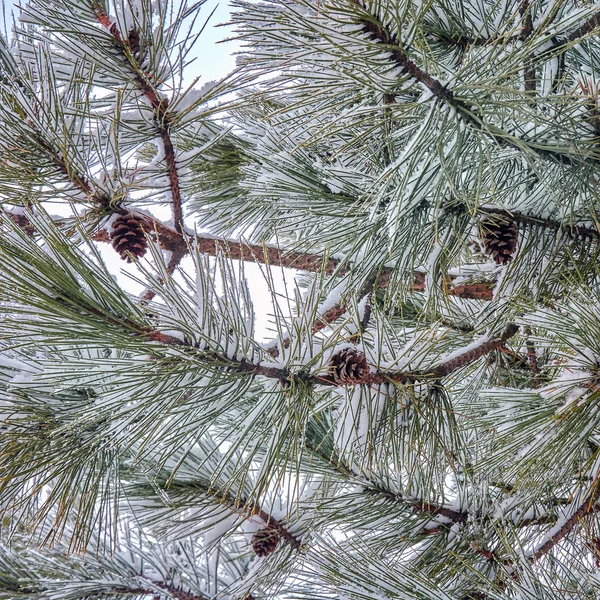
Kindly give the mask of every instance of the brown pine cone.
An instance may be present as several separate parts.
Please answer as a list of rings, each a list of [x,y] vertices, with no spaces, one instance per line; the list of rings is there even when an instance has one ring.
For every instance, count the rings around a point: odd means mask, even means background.
[[[251,539],[251,545],[254,552],[258,557],[264,557],[270,555],[276,548],[280,539],[279,533],[276,528],[266,527],[254,533]]]
[[[138,30],[133,26],[128,33],[128,40],[129,46],[133,55],[137,57],[140,51],[140,34]]]
[[[35,229],[25,214],[13,213],[6,211],[6,215],[28,235],[28,236],[33,237],[35,233]]]
[[[506,265],[513,259],[517,244],[518,238],[517,228],[515,224],[509,216],[493,214],[488,216],[480,222],[480,234],[483,247],[486,253],[492,257],[496,264]]]
[[[369,372],[369,368],[364,354],[353,348],[349,347],[341,350],[333,356],[330,361],[330,371],[335,382],[340,385],[350,385],[363,382]]]
[[[147,247],[147,243],[142,225],[142,221],[130,213],[119,217],[114,221],[110,235],[112,246],[121,257],[129,263],[135,258],[140,258],[146,253]]]

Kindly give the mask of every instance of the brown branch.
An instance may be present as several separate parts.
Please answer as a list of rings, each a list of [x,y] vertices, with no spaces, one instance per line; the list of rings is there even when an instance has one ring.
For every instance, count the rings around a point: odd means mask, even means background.
[[[143,580],[160,589],[169,593],[174,598],[178,600],[215,600],[215,598],[202,595],[197,595],[190,592],[187,592],[178,587],[154,580],[144,575],[138,575],[137,578]],[[152,594],[156,593],[156,590],[145,588],[126,589],[127,593],[144,594]]]
[[[394,382],[409,384],[421,381],[434,381],[442,379],[454,372],[472,363],[491,352],[500,348],[512,337],[516,334],[519,328],[515,324],[510,324],[501,336],[482,342],[450,359],[430,368],[410,371],[394,371],[371,373],[367,374],[364,378],[353,383],[353,385],[373,385]],[[315,376],[316,383],[333,386],[343,385],[336,382],[333,376]]]
[[[516,325],[510,324],[499,338],[493,339],[483,343],[472,349],[468,350],[453,358],[438,365],[430,372],[434,378],[438,379],[442,378],[487,354],[502,347],[506,341],[515,335],[519,329]]]
[[[421,500],[411,500],[406,498],[401,494],[386,490],[373,485],[363,487],[363,493],[391,500],[409,507],[422,514],[426,514],[432,516],[442,516],[448,519],[453,523],[464,523],[468,521],[470,517],[470,513],[463,511],[458,511],[439,505]]]
[[[348,272],[349,268],[340,268],[340,260],[330,258],[325,260],[322,255],[283,250],[275,246],[250,244],[237,241],[200,235],[194,236],[179,233],[152,216],[141,213],[135,215],[143,222],[145,231],[155,236],[161,248],[183,258],[189,251],[189,246],[196,244],[199,252],[213,257],[223,253],[232,259],[312,272],[322,272],[330,276],[335,272],[342,275]],[[445,283],[445,291],[450,295],[470,299],[491,300],[495,281],[454,285],[453,281],[459,276],[447,276]],[[315,323],[313,332],[319,331],[344,314],[347,309],[342,303],[338,303],[325,312]],[[415,271],[412,286],[413,291],[425,291],[425,274]],[[392,268],[383,268],[377,286],[383,289],[389,287]],[[104,229],[100,229],[90,237],[97,242],[110,243],[110,234]],[[26,217],[20,215],[19,219],[24,225]],[[10,216],[10,211],[4,211]]]
[[[562,526],[559,530],[550,537],[529,557],[530,562],[535,562],[548,553],[566,536],[570,533],[573,528],[585,517],[599,511],[600,507],[597,502],[600,498],[600,482],[598,478],[600,472],[592,483],[592,488],[584,500],[573,514]]]
[[[522,42],[526,42],[528,38],[532,35],[534,30],[533,25],[532,12],[529,0],[521,0],[519,7],[519,12],[523,20],[523,23],[519,38]],[[525,91],[535,95],[537,88],[535,63],[532,56],[528,53],[524,60],[524,83]]]
[[[552,48],[545,52],[548,52],[559,47],[575,42],[588,35],[600,26],[600,10],[598,10],[579,27],[570,34],[560,41]]]
[[[126,328],[143,338],[168,346],[184,346],[196,352],[199,357],[211,363],[213,367],[278,380],[284,385],[297,376],[309,383],[338,387],[345,385],[372,385],[393,382],[409,384],[419,381],[429,381],[441,379],[501,347],[506,341],[517,333],[518,327],[511,323],[501,336],[482,342],[450,359],[428,369],[409,371],[393,371],[369,373],[363,378],[349,383],[339,383],[330,375],[325,376],[301,374],[296,375],[291,373],[286,369],[230,358],[217,353],[202,351],[189,342],[172,335],[166,334],[141,324],[107,314],[92,306],[81,307],[110,324]]]
[[[174,226],[175,231],[181,234],[183,230],[183,223],[182,200],[179,175],[176,162],[175,151],[170,132],[174,114],[168,110],[169,99],[157,91],[151,82],[152,76],[143,71],[132,50],[129,41],[125,41],[123,34],[119,31],[118,27],[99,6],[95,6],[94,11],[96,18],[100,24],[104,26],[114,38],[115,45],[121,52],[130,65],[134,72],[134,81],[153,109],[156,126],[162,141],[171,195]]]
[[[331,276],[336,270],[341,276],[349,271],[348,267],[340,268],[340,261],[332,258],[325,260],[323,255],[283,250],[275,246],[250,244],[237,241],[200,235],[196,237],[174,230],[153,217],[141,213],[136,215],[143,221],[145,230],[155,234],[160,245],[164,249],[184,256],[188,251],[188,245],[196,245],[200,253],[216,256],[223,252],[231,259],[258,263],[313,272],[322,272]],[[600,241],[600,232],[589,227],[574,225],[486,206],[480,210],[484,214],[499,214],[504,215],[519,223],[538,226],[576,236]],[[491,300],[495,282],[489,281],[474,283],[455,284],[454,280],[459,276],[447,276],[444,283],[446,294],[469,299]],[[315,331],[319,331],[343,314],[345,309],[341,304],[336,304],[315,323]],[[383,268],[376,284],[382,289],[388,287],[393,270],[389,268]],[[417,292],[425,290],[425,273],[415,272],[411,288]],[[92,236],[95,241],[110,242],[109,234],[103,229]]]

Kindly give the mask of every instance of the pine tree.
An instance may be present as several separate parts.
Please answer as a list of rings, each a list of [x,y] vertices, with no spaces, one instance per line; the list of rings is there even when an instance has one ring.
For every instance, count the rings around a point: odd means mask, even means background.
[[[600,591],[600,8],[584,0],[280,0],[232,2],[232,22],[242,47],[234,73],[200,86],[192,54],[208,17],[201,4],[173,0],[28,0],[0,44],[0,424],[0,599],[52,600],[112,599],[240,600],[321,598],[453,600],[597,599]],[[258,263],[271,289],[271,307],[258,300],[246,264]],[[270,342],[256,327],[256,314],[270,312]],[[281,268],[287,272],[287,288],[274,284]]]

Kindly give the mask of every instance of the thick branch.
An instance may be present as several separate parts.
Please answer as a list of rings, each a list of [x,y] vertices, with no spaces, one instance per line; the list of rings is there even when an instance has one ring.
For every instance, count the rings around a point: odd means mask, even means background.
[[[337,271],[340,276],[348,272],[348,268],[339,268],[340,263],[338,259],[329,258],[325,261],[323,255],[283,250],[275,246],[250,244],[239,241],[200,235],[195,237],[185,233],[179,233],[151,216],[141,213],[136,215],[143,221],[145,230],[155,234],[162,248],[183,257],[187,254],[190,246],[196,245],[199,252],[213,256],[223,252],[232,259],[313,272],[325,272],[328,276]],[[492,207],[481,208],[482,214],[499,214],[504,215],[519,223],[541,227],[573,236],[600,241],[600,233],[595,229],[526,215]],[[495,281],[487,281],[476,283],[455,284],[456,275],[447,275],[445,282],[445,291],[450,295],[469,299],[492,300]],[[340,303],[330,308],[315,324],[315,332],[320,330],[345,313],[345,307]],[[393,269],[384,267],[377,282],[378,287],[383,289],[389,286]],[[425,291],[425,274],[415,271],[412,286],[413,291]],[[110,238],[106,230],[100,230],[92,238],[97,241],[109,242]]]

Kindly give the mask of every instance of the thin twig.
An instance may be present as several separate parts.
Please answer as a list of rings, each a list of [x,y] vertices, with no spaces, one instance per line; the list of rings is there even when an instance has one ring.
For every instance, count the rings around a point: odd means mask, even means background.
[[[519,7],[519,12],[523,20],[523,23],[519,38],[522,42],[526,42],[528,38],[532,35],[534,30],[533,26],[532,9],[529,0],[521,0]],[[532,56],[528,53],[525,57],[524,62],[524,84],[525,92],[535,94],[537,88],[535,63]]]
[[[176,161],[175,152],[170,131],[174,115],[168,108],[169,102],[167,97],[160,94],[151,83],[151,76],[144,72],[116,24],[112,22],[109,16],[96,6],[94,10],[96,18],[109,32],[113,36],[115,44],[134,71],[134,80],[139,89],[150,104],[154,112],[154,121],[162,142],[167,170],[172,202],[174,229],[179,233],[183,233],[183,223],[182,200],[179,176]]]
[[[542,544],[529,557],[530,562],[535,562],[543,556],[551,551],[583,518],[596,512],[600,509],[598,502],[600,498],[600,482],[598,478],[599,474],[592,483],[592,488],[584,500],[570,518],[553,534]]]
[[[169,275],[173,275],[176,269],[187,252],[185,253],[180,250],[176,250],[178,251],[173,251],[169,260],[166,270]],[[147,303],[151,301],[155,297],[157,292],[151,289],[149,289],[142,295],[141,300],[142,302]],[[162,285],[164,283],[161,278],[158,282]]]

